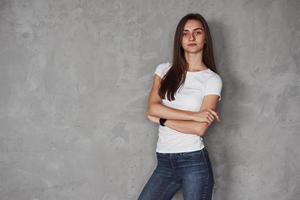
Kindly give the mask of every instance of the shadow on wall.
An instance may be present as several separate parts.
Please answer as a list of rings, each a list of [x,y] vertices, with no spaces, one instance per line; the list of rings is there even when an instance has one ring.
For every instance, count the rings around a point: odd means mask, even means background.
[[[231,200],[229,193],[223,190],[233,187],[230,180],[233,176],[231,166],[233,165],[232,154],[232,138],[235,134],[229,134],[229,132],[233,133],[240,132],[240,127],[239,120],[241,116],[232,105],[236,105],[244,96],[245,91],[231,67],[234,63],[230,62],[236,57],[231,52],[227,42],[228,34],[233,32],[229,30],[222,24],[216,21],[208,22],[213,40],[214,53],[217,71],[222,78],[223,83],[222,94],[221,92],[222,98],[218,105],[218,112],[220,112],[221,119],[220,123],[216,122],[209,128],[208,133],[204,138],[205,146],[206,144],[208,150],[213,169],[215,182],[213,195],[213,199]]]

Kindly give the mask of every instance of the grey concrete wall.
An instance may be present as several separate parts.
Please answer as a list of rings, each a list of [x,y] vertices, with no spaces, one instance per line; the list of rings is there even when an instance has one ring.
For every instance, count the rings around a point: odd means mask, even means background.
[[[158,127],[145,119],[146,102],[156,64],[171,60],[173,34],[180,18],[189,12],[198,12],[204,15],[210,26],[214,42],[217,67],[223,80],[223,97],[219,106],[222,122],[213,125],[204,140],[210,154],[215,176],[214,200],[297,200],[300,195],[300,153],[299,136],[300,123],[299,14],[300,5],[298,0],[208,0],[144,1],[54,0],[0,0],[0,200],[105,200],[136,199],[155,166],[155,149]],[[182,199],[180,191],[173,199]]]

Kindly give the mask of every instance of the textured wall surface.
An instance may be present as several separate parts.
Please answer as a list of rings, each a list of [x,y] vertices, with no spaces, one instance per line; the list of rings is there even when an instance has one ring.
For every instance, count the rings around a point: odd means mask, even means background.
[[[0,0],[0,200],[135,200],[155,167],[155,149],[158,126],[145,119],[146,102],[156,64],[171,60],[173,34],[180,18],[189,12],[199,12],[207,19],[213,36],[217,68],[223,80],[222,100],[218,107],[222,121],[213,125],[204,140],[210,154],[215,176],[214,200],[297,200],[300,195],[300,148],[299,141],[300,119],[299,18],[300,0],[176,0],[164,1],[139,0],[125,1],[73,0]],[[174,199],[182,199],[181,190]]]

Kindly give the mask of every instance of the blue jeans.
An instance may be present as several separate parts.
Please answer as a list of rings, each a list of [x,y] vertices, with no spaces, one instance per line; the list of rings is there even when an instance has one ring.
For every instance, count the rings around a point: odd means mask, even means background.
[[[138,199],[139,200],[171,200],[177,191],[182,187],[183,196],[185,200],[211,200],[212,196],[214,181],[213,173],[207,149],[205,147],[198,151],[191,152],[177,153],[160,153],[156,152],[157,161],[157,165],[153,173],[148,181],[145,185]]]

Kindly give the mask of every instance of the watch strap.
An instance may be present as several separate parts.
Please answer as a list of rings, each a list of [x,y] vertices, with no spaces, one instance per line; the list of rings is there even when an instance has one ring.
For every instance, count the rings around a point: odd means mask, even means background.
[[[165,126],[165,123],[167,119],[161,118],[159,120],[161,126]]]

